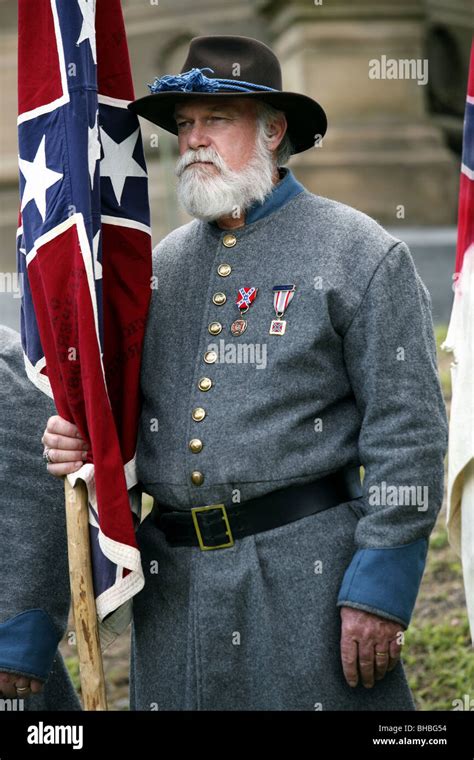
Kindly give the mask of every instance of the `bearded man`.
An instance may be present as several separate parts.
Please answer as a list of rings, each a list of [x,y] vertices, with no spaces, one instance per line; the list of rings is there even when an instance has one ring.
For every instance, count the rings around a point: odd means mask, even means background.
[[[136,467],[143,490],[154,497],[154,509],[137,530],[147,584],[134,599],[130,706],[138,710],[414,710],[414,703],[400,659],[404,631],[409,625],[425,563],[429,536],[442,501],[447,422],[438,376],[429,295],[418,275],[407,247],[362,212],[308,191],[285,165],[290,155],[312,148],[326,132],[326,117],[319,103],[304,95],[282,91],[280,65],[272,51],[259,41],[244,37],[214,36],[193,38],[181,75],[156,78],[149,94],[128,107],[178,136],[178,198],[194,220],[169,233],[152,251],[157,287],[153,292],[142,359],[142,409]],[[82,465],[76,426],[53,416],[43,435],[52,474],[63,476]]]

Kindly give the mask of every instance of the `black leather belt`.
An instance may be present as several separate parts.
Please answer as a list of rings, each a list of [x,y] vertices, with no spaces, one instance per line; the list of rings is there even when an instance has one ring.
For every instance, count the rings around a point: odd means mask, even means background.
[[[164,504],[155,502],[151,516],[158,528],[163,531],[169,544],[175,546],[199,546],[203,550],[223,548],[233,546],[236,539],[283,525],[360,497],[362,493],[357,469],[350,472],[341,470],[304,485],[290,486],[241,503],[214,504],[178,511]]]

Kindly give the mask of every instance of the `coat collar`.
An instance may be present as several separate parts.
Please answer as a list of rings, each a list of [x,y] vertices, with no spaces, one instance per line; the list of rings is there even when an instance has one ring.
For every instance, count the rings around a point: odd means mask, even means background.
[[[250,206],[246,213],[245,226],[259,220],[275,211],[284,205],[298,194],[305,190],[304,186],[295,178],[291,170],[285,166],[279,169],[281,178],[263,202],[256,202]],[[216,221],[213,221],[208,223],[218,230],[224,232],[232,232],[232,230],[221,230]]]

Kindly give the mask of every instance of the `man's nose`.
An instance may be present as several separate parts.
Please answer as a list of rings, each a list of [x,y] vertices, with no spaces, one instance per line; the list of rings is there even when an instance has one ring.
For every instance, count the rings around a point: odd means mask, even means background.
[[[194,124],[187,135],[187,139],[188,147],[192,149],[196,150],[201,147],[207,147],[211,144],[211,140],[204,127],[198,124]]]

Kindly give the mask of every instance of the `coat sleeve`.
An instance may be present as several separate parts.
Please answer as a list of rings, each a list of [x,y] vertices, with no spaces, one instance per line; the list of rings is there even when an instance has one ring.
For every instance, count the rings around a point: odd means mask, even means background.
[[[344,358],[361,419],[359,439],[359,457],[364,469],[363,494],[360,500],[361,512],[355,535],[357,550],[343,578],[336,604],[362,609],[408,626],[412,614],[425,566],[429,537],[443,500],[444,458],[447,448],[448,423],[437,371],[436,352],[429,293],[419,277],[407,246],[400,241],[386,253],[373,274],[364,295],[344,335]]]
[[[52,400],[37,390],[26,376],[19,334],[0,325],[0,379],[2,390],[0,397],[0,522],[0,570],[1,582],[0,605],[0,671],[18,673],[43,680],[47,679],[57,653],[57,647],[66,630],[70,603],[63,481],[49,475],[42,457],[41,437],[49,416],[57,413]]]

